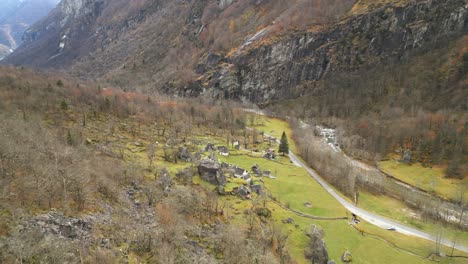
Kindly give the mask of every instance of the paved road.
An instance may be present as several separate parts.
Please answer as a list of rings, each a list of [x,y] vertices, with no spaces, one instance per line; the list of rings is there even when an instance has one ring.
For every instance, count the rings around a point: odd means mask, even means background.
[[[352,204],[346,200],[339,194],[324,180],[313,170],[291,151],[289,151],[289,156],[292,162],[297,166],[304,168],[308,173],[311,176],[331,195],[348,210],[360,218],[374,225],[384,229],[393,229],[387,232],[398,232],[404,234],[418,237],[435,242],[436,238],[435,236],[397,222],[374,213],[369,212]],[[442,239],[440,243],[448,247],[453,247],[453,241]],[[461,245],[455,245],[455,249],[468,253],[468,247]],[[263,111],[250,109],[244,109],[245,111],[255,113],[260,115],[264,115]]]
[[[410,235],[430,240],[435,242],[436,240],[435,236],[432,235],[394,221],[379,215],[369,212],[358,207],[351,203],[346,200],[340,195],[324,180],[314,171],[308,166],[292,152],[290,150],[289,155],[292,162],[302,167],[329,193],[340,203],[348,210],[362,219],[368,222],[381,228],[387,229],[391,228],[395,231],[406,235]],[[449,247],[453,247],[453,242],[442,238],[441,243],[442,244]],[[455,248],[461,251],[468,252],[468,247],[460,245],[455,245]]]

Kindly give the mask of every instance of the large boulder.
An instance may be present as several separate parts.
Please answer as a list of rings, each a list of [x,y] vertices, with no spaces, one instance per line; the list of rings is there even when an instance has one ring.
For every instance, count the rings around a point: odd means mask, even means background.
[[[328,264],[328,252],[325,243],[323,239],[323,234],[324,236],[323,230],[319,229],[318,228],[314,226],[313,230],[309,233],[307,234],[310,238],[308,246],[305,251],[305,257],[312,260],[312,263],[323,264]]]
[[[226,183],[226,179],[221,170],[220,166],[216,161],[209,159],[206,159],[202,160],[198,167],[198,171],[202,179],[212,184],[217,185],[225,185]]]

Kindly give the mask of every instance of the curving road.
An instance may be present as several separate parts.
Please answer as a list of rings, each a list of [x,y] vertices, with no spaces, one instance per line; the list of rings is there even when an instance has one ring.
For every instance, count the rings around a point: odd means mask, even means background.
[[[308,173],[312,177],[333,197],[349,211],[369,223],[384,229],[389,229],[404,234],[418,237],[435,242],[437,238],[433,235],[405,225],[374,213],[369,212],[352,204],[346,200],[339,194],[324,180],[313,170],[291,151],[289,151],[289,156],[292,162],[297,166],[304,168]],[[453,247],[458,250],[468,253],[468,247],[461,245],[453,245],[453,241],[443,239],[439,239],[440,243],[448,247]],[[259,115],[265,115],[262,111],[251,109],[243,109],[244,111],[258,114]],[[277,140],[278,144],[279,140]]]
[[[306,170],[310,176],[311,176],[331,195],[340,203],[347,209],[352,213],[358,216],[362,219],[368,222],[381,228],[388,229],[390,228],[397,232],[407,235],[410,235],[426,239],[432,241],[436,242],[436,237],[430,234],[426,233],[414,228],[410,227],[376,214],[367,211],[360,208],[349,202],[342,197],[324,180],[313,170],[308,166],[292,152],[290,150],[289,155],[291,160],[294,164],[298,165]],[[441,239],[440,243],[448,247],[453,247],[453,242],[445,239]],[[468,247],[461,245],[455,245],[455,249],[468,253]]]

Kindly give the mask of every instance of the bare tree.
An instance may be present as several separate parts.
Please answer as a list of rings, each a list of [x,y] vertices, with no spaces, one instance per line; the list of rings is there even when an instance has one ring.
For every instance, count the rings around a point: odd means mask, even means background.
[[[157,145],[155,144],[150,144],[147,149],[147,156],[149,163],[149,170],[152,170],[153,160],[154,162],[156,151]]]

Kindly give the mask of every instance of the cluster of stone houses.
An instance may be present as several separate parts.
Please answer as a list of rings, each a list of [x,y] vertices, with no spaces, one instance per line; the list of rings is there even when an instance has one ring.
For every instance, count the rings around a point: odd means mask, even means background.
[[[269,171],[262,171],[259,166],[260,165],[255,164],[251,169],[252,173],[250,173],[246,170],[242,168],[224,163],[219,164],[219,163],[212,159],[205,159],[200,162],[198,167],[198,171],[202,179],[213,184],[217,186],[223,187],[227,182],[226,175],[229,175],[234,178],[242,179],[246,181],[246,183],[233,189],[232,194],[237,195],[243,199],[250,199],[252,194],[255,193],[259,195],[261,194],[263,189],[261,184],[254,184],[251,176],[260,177],[266,177],[275,178]]]
[[[257,184],[253,184],[247,185],[249,184],[245,184],[234,188],[232,193],[242,198],[243,199],[251,199],[253,193],[255,193],[258,195],[262,194],[263,189],[261,185]]]
[[[204,150],[207,151],[214,152],[218,152],[219,155],[225,156],[229,156],[229,148],[225,146],[215,146],[214,144],[210,143],[208,143]]]
[[[276,159],[276,155],[277,157],[275,150],[271,148],[270,148],[266,150],[263,156],[263,157],[267,159],[272,160]]]
[[[224,187],[227,181],[226,176],[227,175],[234,178],[246,180],[246,184],[234,188],[232,192],[233,195],[237,195],[243,199],[250,199],[253,193],[260,194],[262,193],[262,185],[253,183],[252,177],[267,177],[273,179],[277,178],[272,175],[270,171],[266,170],[262,170],[258,164],[254,164],[251,168],[250,172],[246,169],[235,166],[225,163],[218,163],[214,155],[215,151],[220,155],[225,156],[229,156],[229,148],[225,146],[216,146],[210,142],[203,150],[211,153],[210,157],[201,161],[198,167],[198,171],[202,179],[224,189]],[[276,159],[276,152],[271,148],[265,151],[264,157],[268,159]],[[240,145],[239,141],[234,141],[233,144],[234,148],[238,149]],[[276,142],[276,138],[269,137],[267,141]]]

